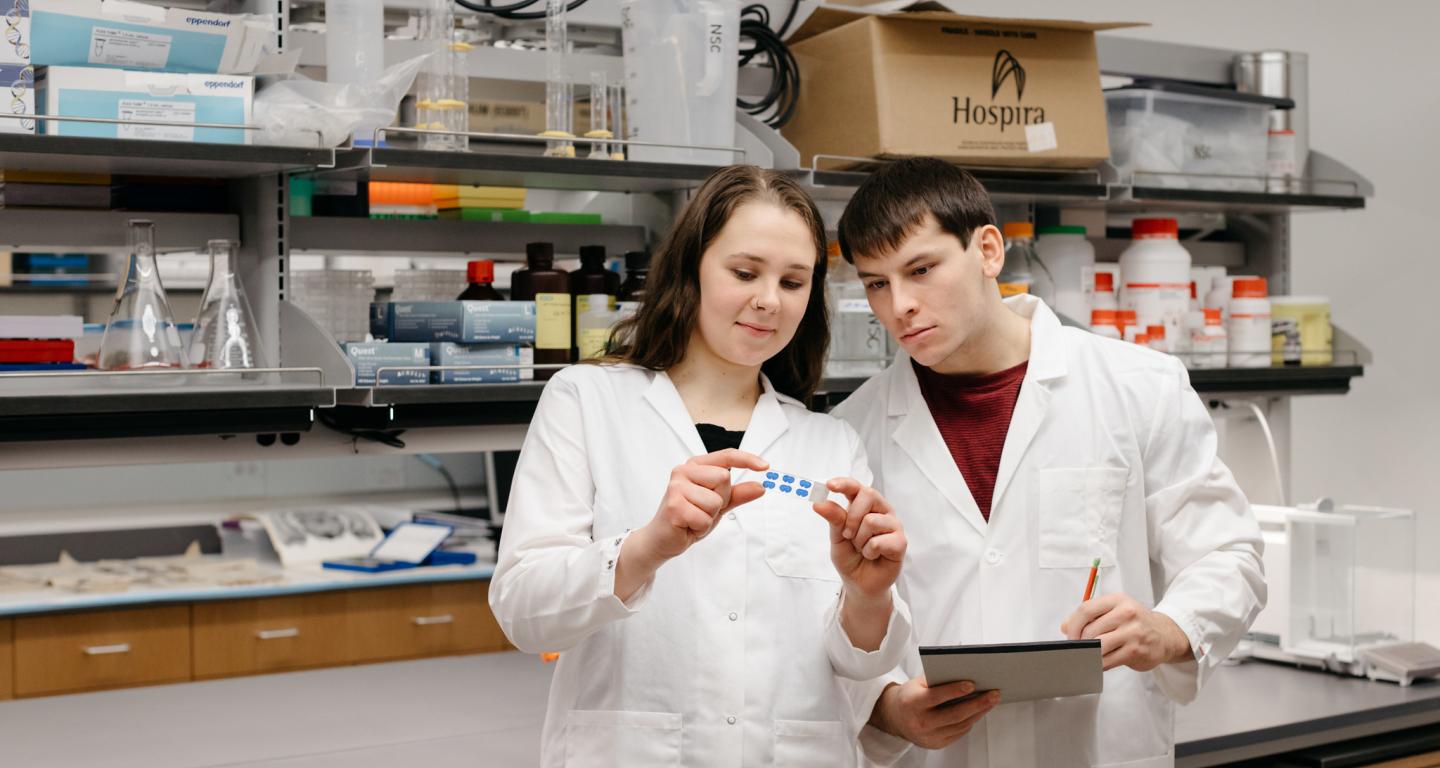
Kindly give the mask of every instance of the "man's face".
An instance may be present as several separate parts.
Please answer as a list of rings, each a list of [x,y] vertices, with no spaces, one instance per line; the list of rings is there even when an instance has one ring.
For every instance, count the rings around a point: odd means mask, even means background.
[[[967,344],[981,326],[997,297],[986,294],[997,290],[992,282],[1004,260],[985,259],[982,244],[987,227],[972,233],[970,247],[963,247],[957,237],[944,231],[933,217],[928,214],[898,248],[884,253],[853,256],[873,313],[913,360],[933,369]]]

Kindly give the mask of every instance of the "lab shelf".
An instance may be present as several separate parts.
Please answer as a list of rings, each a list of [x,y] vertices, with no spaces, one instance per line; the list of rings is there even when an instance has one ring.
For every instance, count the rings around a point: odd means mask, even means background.
[[[473,426],[529,423],[544,387],[544,381],[499,384],[396,386],[340,390],[336,393],[337,406],[322,415],[331,426],[348,430],[371,430],[404,429],[433,426]]]
[[[1067,171],[1063,170],[1043,171],[1020,169],[1005,170],[1001,169],[977,168],[970,170],[994,198],[1004,201],[1022,199],[1027,200],[1089,202],[1099,204],[1106,201],[1109,190],[1096,171]],[[815,170],[797,172],[813,195],[822,199],[848,199],[868,176],[869,172],[856,170],[836,171]]]
[[[341,152],[335,174],[362,175],[373,181],[400,181],[584,191],[633,192],[664,192],[695,188],[718,167],[710,165],[576,158],[551,158],[523,150],[500,152],[487,152],[473,149],[464,153],[392,147]]]
[[[0,134],[0,169],[33,171],[202,178],[241,178],[308,170],[334,165],[335,151],[331,149],[283,147],[42,135]]]
[[[334,389],[313,382],[243,383],[201,383],[198,377],[177,373],[157,378],[130,377],[122,381],[98,372],[79,375],[51,375],[30,377],[0,376],[0,442],[158,436],[307,432],[313,422],[315,409],[334,405]],[[305,377],[319,379],[318,370]]]
[[[17,251],[68,251],[80,246],[93,253],[106,252],[122,253],[128,251],[128,231],[126,222],[132,219],[146,219],[155,222],[156,249],[162,251],[201,251],[208,240],[222,238],[238,240],[240,236],[240,217],[234,214],[194,213],[162,213],[33,208],[0,209],[0,248]]]
[[[400,220],[330,217],[296,217],[291,220],[291,248],[295,251],[339,252],[348,254],[397,252],[404,253],[424,252],[513,254],[516,260],[522,259],[526,244],[538,240],[552,242],[559,253],[576,253],[582,245],[604,245],[611,254],[644,249],[646,244],[645,228],[641,226],[554,224],[436,220]]]

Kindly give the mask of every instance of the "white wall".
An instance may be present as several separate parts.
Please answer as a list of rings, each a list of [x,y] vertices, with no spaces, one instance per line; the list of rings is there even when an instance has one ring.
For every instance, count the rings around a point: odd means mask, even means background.
[[[1341,502],[1407,507],[1417,511],[1419,564],[1422,587],[1417,600],[1417,634],[1440,646],[1440,422],[1440,407],[1432,393],[1440,376],[1433,290],[1440,282],[1440,258],[1435,257],[1437,184],[1440,180],[1440,66],[1435,61],[1435,30],[1440,28],[1440,4],[1415,0],[1361,5],[1341,0],[1215,0],[1203,4],[1146,0],[1090,0],[1082,4],[1057,0],[978,0],[962,3],[966,12],[983,15],[1149,22],[1151,27],[1111,33],[1162,41],[1244,50],[1279,48],[1309,53],[1311,145],[1359,170],[1376,184],[1377,194],[1363,212],[1298,214],[1292,218],[1292,292],[1331,295],[1335,321],[1368,344],[1376,360],[1345,397],[1296,398],[1293,411],[1293,488],[1297,499],[1328,495]]]

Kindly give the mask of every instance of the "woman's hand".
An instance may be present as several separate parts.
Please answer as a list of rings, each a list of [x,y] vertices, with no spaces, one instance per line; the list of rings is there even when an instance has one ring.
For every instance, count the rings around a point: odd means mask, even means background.
[[[635,593],[663,563],[678,556],[711,532],[724,514],[736,507],[762,497],[764,490],[758,482],[747,482],[731,486],[731,469],[766,470],[769,465],[761,457],[735,449],[726,449],[692,458],[673,469],[664,497],[651,521],[631,534],[622,545],[616,576],[615,594],[625,600]]]

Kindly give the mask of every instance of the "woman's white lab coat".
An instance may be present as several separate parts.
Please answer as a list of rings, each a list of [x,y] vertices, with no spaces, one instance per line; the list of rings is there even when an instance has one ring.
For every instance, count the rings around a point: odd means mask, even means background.
[[[1156,768],[1173,764],[1173,703],[1192,701],[1202,683],[1236,644],[1265,603],[1260,532],[1244,495],[1217,455],[1217,438],[1210,418],[1177,358],[1062,326],[1052,311],[1036,298],[1025,296],[1007,300],[1007,307],[1031,320],[1031,355],[1001,456],[989,523],[985,522],[935,424],[906,354],[844,402],[833,413],[857,427],[879,478],[875,486],[890,500],[906,529],[909,547],[898,585],[913,614],[918,645],[980,644],[1063,639],[1059,625],[1080,603],[1093,557],[1103,562],[1095,594],[1123,592],[1172,618],[1188,638],[1197,661],[1164,665],[1147,674],[1120,667],[1105,673],[1103,695],[1005,705],[1001,704],[963,738],[943,751],[910,749],[900,764],[953,768],[985,766],[1110,766]],[[862,736],[867,755],[881,763],[894,761],[903,743],[868,727]],[[873,684],[850,687],[861,712],[868,712],[880,690]],[[921,674],[917,655],[905,665],[905,675]]]
[[[773,494],[735,509],[705,538],[665,565],[627,605],[613,595],[616,560],[626,533],[653,519],[675,465],[707,452],[670,377],[633,366],[578,365],[562,371],[549,381],[528,432],[514,478],[489,600],[510,641],[525,652],[562,651],[554,676],[542,738],[543,766],[613,766],[846,766],[855,764],[857,724],[836,677],[873,678],[898,665],[910,646],[908,614],[898,598],[882,649],[868,654],[852,647],[836,619],[840,581],[829,559],[829,528],[806,501]],[[762,456],[776,469],[821,481],[848,475],[868,484],[872,479],[858,438],[849,426],[774,391],[766,380],[740,449]]]

